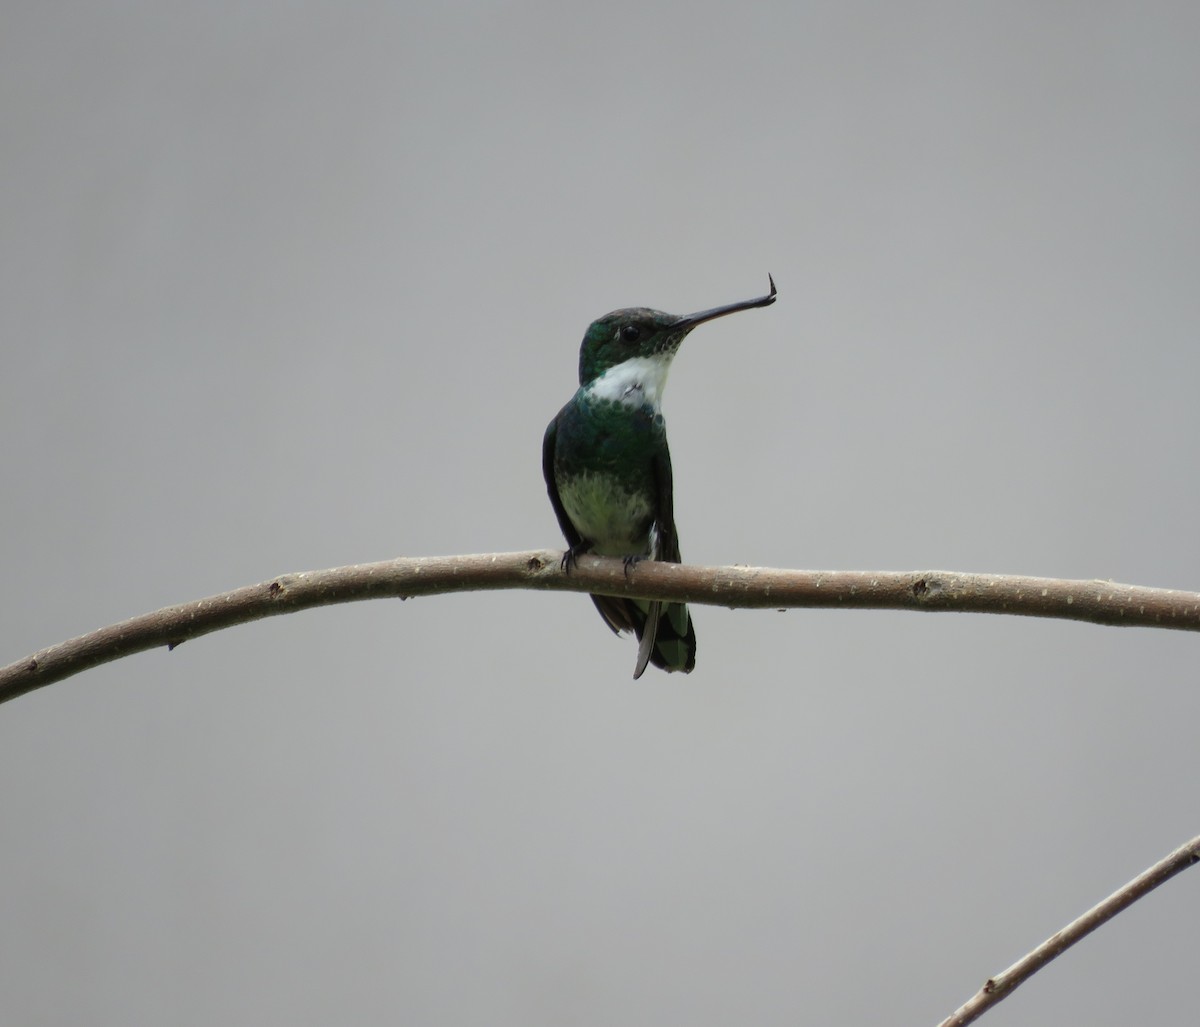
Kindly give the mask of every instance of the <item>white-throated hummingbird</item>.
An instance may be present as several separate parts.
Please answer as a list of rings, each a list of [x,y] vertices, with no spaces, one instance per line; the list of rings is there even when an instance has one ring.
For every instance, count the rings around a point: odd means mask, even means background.
[[[644,307],[615,310],[590,324],[580,348],[578,391],[548,425],[543,442],[543,471],[551,503],[569,547],[562,559],[567,571],[582,553],[624,557],[627,567],[642,558],[681,563],[673,509],[673,478],[661,401],[669,367],[684,337],[699,324],[732,313],[774,303],[777,290],[771,277],[768,295],[680,317]],[[696,636],[685,604],[591,595],[596,608],[613,632],[634,631],[640,643],[634,677],[639,678],[650,661],[664,670],[690,672],[695,666]]]

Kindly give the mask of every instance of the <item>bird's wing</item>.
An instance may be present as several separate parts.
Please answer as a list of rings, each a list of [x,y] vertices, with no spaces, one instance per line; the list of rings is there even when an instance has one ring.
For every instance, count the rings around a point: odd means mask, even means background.
[[[681,563],[681,558],[678,538],[673,511],[673,480],[671,460],[665,439],[663,449],[654,459],[654,472],[656,491],[656,502],[655,523],[658,535],[658,552],[653,554],[655,559],[667,562]]]
[[[583,540],[568,516],[560,498],[554,472],[555,452],[557,437],[557,429],[560,412],[549,424],[544,435],[542,455],[543,472],[549,497],[561,530],[571,549],[580,545]]]

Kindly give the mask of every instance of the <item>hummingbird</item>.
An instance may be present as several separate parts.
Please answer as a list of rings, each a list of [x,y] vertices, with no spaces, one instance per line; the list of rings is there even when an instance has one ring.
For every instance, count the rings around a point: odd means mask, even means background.
[[[673,474],[660,400],[670,366],[684,338],[700,324],[735,312],[774,304],[777,290],[771,276],[768,295],[681,316],[641,307],[614,310],[589,325],[579,351],[579,389],[548,425],[543,440],[543,472],[553,510],[569,546],[561,561],[567,572],[583,553],[623,557],[627,569],[642,559],[679,563],[681,559],[673,508]],[[650,662],[667,671],[691,672],[696,662],[696,636],[686,604],[597,595],[590,597],[612,632],[632,631],[640,642],[633,678],[638,679]]]

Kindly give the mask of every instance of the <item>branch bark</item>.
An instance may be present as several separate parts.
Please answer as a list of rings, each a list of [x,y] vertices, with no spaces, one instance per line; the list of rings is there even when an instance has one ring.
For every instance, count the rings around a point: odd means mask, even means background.
[[[1004,972],[988,980],[976,995],[941,1023],[938,1027],[965,1027],[1007,996],[1021,984],[1052,960],[1117,914],[1177,874],[1200,861],[1200,836],[1180,847],[1044,942]]]
[[[747,567],[703,567],[646,561],[627,569],[620,559],[583,556],[569,574],[561,569],[559,551],[410,558],[292,574],[135,617],[33,653],[0,670],[0,703],[98,665],[161,645],[169,648],[222,628],[317,606],[387,597],[400,598],[476,590],[527,589],[600,593],[740,608],[848,608],[995,613],[1087,621],[1098,624],[1200,630],[1200,593],[1091,581],[937,571],[892,572],[797,571]]]

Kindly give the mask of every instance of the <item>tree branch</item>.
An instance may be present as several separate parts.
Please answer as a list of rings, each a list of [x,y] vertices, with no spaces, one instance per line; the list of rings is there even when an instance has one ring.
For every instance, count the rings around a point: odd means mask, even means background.
[[[0,703],[103,663],[159,646],[171,648],[187,640],[237,624],[318,606],[371,599],[511,588],[601,593],[741,608],[855,608],[998,613],[1088,621],[1099,624],[1200,630],[1200,593],[1091,581],[948,572],[831,572],[742,567],[702,567],[646,561],[627,569],[621,559],[583,556],[569,574],[561,570],[559,551],[410,558],[285,575],[262,583],[148,613],[41,650],[0,669]]]
[[[554,550],[518,553],[412,558],[284,575],[268,581],[145,614],[41,650],[0,669],[0,703],[98,665],[162,645],[170,649],[183,642],[234,625],[313,607],[385,597],[401,598],[457,592],[514,588],[597,593],[742,608],[854,608],[995,613],[1086,621],[1098,624],[1200,630],[1200,593],[1091,581],[948,572],[853,572],[797,571],[744,567],[701,567],[645,561],[627,568],[621,559],[583,556],[569,574],[561,570],[561,553]],[[1160,884],[1200,860],[1200,836],[1169,855],[993,979],[940,1026],[957,1027],[971,1023],[1062,952]]]
[[[988,980],[976,995],[941,1023],[938,1027],[965,1027],[1007,996],[1036,972],[1056,957],[1117,914],[1177,874],[1200,861],[1200,836],[1176,850],[1044,942],[1004,972]]]

